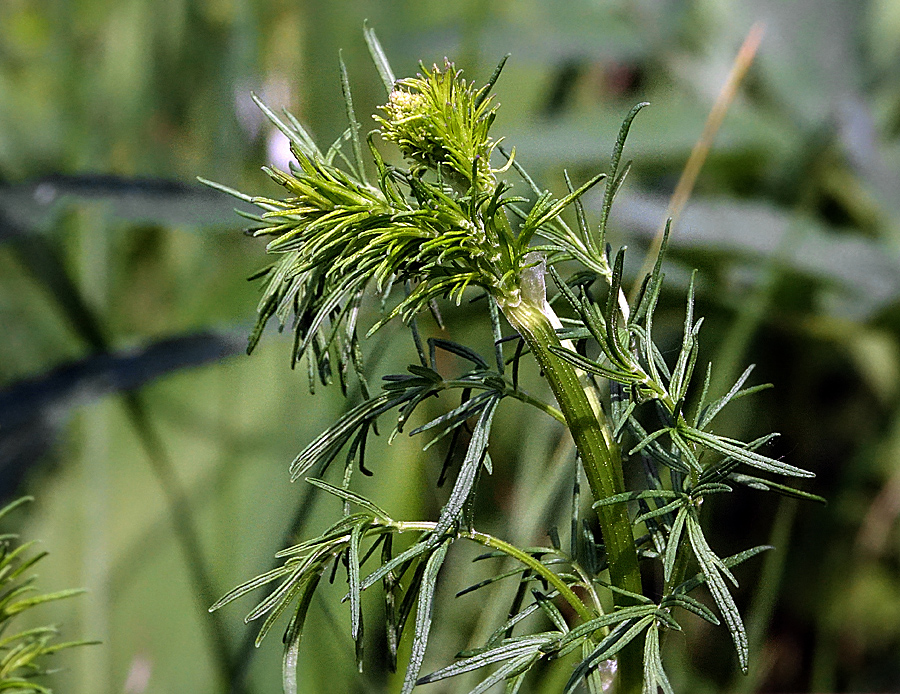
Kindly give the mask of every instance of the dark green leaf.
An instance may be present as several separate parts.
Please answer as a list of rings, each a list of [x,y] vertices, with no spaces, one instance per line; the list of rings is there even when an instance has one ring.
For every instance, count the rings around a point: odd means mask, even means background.
[[[482,369],[488,370],[489,366],[486,360],[476,352],[470,348],[455,342],[438,338],[431,338],[427,341],[432,350],[439,348],[472,362]]]
[[[600,231],[600,236],[597,246],[602,248],[605,243],[605,238],[608,218],[617,187],[622,182],[619,173],[619,166],[623,149],[631,126],[634,119],[641,109],[649,105],[649,102],[641,102],[634,106],[624,119],[614,146],[610,163],[609,177],[606,184],[601,210]]]
[[[474,108],[478,109],[489,95],[491,90],[498,79],[510,55],[511,54],[506,54],[501,60],[493,72],[491,76],[485,85],[479,89],[474,102]]]

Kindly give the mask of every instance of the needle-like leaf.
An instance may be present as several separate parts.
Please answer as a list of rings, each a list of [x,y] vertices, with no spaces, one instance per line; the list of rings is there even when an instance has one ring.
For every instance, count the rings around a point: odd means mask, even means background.
[[[438,574],[445,558],[450,542],[444,541],[432,552],[427,561],[419,593],[418,603],[412,649],[409,662],[400,694],[410,694],[417,681],[420,668],[423,661],[431,627],[434,601],[434,593],[436,586]]]

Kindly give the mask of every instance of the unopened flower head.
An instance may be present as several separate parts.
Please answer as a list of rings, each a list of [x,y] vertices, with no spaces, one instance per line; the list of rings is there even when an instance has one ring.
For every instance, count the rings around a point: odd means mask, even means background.
[[[381,108],[385,116],[375,116],[384,138],[397,144],[404,156],[419,166],[432,169],[440,168],[451,178],[467,187],[475,185],[482,189],[493,186],[495,180],[490,165],[490,156],[496,144],[489,136],[489,130],[494,120],[496,108],[492,106],[486,94],[465,81],[452,63],[446,62],[442,69],[435,66],[414,78],[401,80],[390,94],[388,102]]]
[[[394,89],[389,96],[389,101],[384,108],[390,115],[390,120],[395,123],[399,123],[409,119],[415,118],[420,119],[424,117],[426,110],[426,102],[425,98],[422,94],[414,93],[401,89]]]

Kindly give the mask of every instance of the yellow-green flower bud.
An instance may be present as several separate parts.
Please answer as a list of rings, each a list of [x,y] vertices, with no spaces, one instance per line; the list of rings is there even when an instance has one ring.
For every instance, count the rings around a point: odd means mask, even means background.
[[[496,144],[487,134],[494,119],[495,110],[481,92],[461,78],[461,73],[448,61],[442,69],[435,66],[414,78],[399,81],[382,108],[385,116],[374,116],[381,125],[382,136],[397,145],[405,157],[423,167],[432,170],[441,169],[446,176],[469,187],[475,185],[482,190],[493,186],[495,180],[490,165],[490,156]]]

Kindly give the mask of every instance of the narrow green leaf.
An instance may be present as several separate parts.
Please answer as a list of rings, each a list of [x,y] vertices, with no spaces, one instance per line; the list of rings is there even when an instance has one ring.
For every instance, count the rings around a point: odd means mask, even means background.
[[[664,448],[655,440],[643,449],[653,460],[685,475],[691,474],[690,468],[686,465],[675,455]],[[627,427],[637,438],[642,439],[648,436],[647,432],[635,418],[631,417],[628,422]]]
[[[708,361],[701,393],[696,405],[696,410],[693,423],[694,427],[701,428],[699,424],[701,418],[704,414],[707,408],[706,402],[711,382],[712,363]]]
[[[485,85],[479,89],[474,101],[474,108],[477,110],[484,102],[489,95],[491,90],[498,79],[510,55],[511,54],[506,54],[501,60],[493,72],[491,76]]]
[[[690,493],[692,498],[695,499],[715,494],[726,493],[730,493],[734,490],[729,485],[722,483],[708,482],[695,486]]]
[[[636,525],[640,524],[667,514],[685,505],[687,501],[686,499],[676,499],[676,500],[654,509],[649,510],[637,516],[632,522]]]
[[[304,574],[314,562],[313,558],[308,558],[307,560],[296,565],[291,565],[292,572],[277,588],[251,610],[245,617],[245,624],[257,619],[271,610],[286,600],[286,596],[290,594],[293,588],[299,583],[304,582]]]
[[[742,462],[730,457],[725,457],[713,465],[707,468],[699,478],[698,483],[701,485],[709,483],[719,482],[726,479]],[[776,433],[771,433],[754,440],[744,445],[745,450],[755,451],[768,443],[779,435]]]
[[[360,125],[356,118],[353,106],[352,97],[347,69],[341,51],[339,51],[339,58],[342,90],[346,106],[346,113],[349,123],[355,163],[355,171],[361,182],[366,182],[365,168],[359,134]]]
[[[428,343],[432,349],[438,348],[456,355],[475,364],[482,369],[488,370],[489,366],[486,360],[479,354],[470,348],[455,342],[438,338],[429,338]]]
[[[644,648],[644,677],[643,694],[658,694],[659,689],[663,689],[663,694],[675,694],[663,668],[660,652],[659,632],[658,627],[654,624],[647,631]]]
[[[690,513],[687,520],[687,527],[692,546],[695,550],[695,556],[698,550],[703,556],[698,556],[698,561],[716,567],[718,573],[724,576],[731,582],[734,587],[738,587],[738,582],[736,578],[719,557],[713,552],[706,539],[699,521],[699,515],[694,507],[690,507]]]
[[[24,496],[7,504],[0,511],[0,520],[1,520],[21,506],[34,501],[34,497],[30,496]]]
[[[712,611],[707,606],[695,599],[687,595],[678,593],[674,593],[664,597],[660,604],[664,607],[678,606],[699,616],[713,625],[718,626],[721,622]]]
[[[360,640],[362,626],[361,607],[360,572],[360,557],[359,557],[361,537],[364,525],[360,524],[353,527],[351,532],[347,555],[348,565],[348,581],[350,600],[351,622],[351,637],[356,644]]]
[[[320,479],[307,477],[306,481],[314,486],[319,488],[337,497],[366,509],[380,519],[390,522],[392,522],[391,517],[385,511],[375,504],[362,496],[348,490],[330,484]]]
[[[749,644],[745,628],[736,604],[720,572],[724,572],[731,577],[726,565],[713,554],[709,548],[698,522],[691,517],[687,523],[688,536],[694,553],[698,560],[710,591],[731,634],[738,657],[741,670],[746,674],[748,667]]]
[[[412,364],[406,367],[410,373],[425,379],[430,382],[435,384],[439,384],[443,382],[443,377],[433,369],[428,367]]]
[[[282,565],[256,577],[238,586],[227,593],[209,608],[208,611],[212,612],[252,591],[285,575],[292,572],[295,568],[291,565]]]
[[[513,607],[508,613],[516,613],[502,625],[496,629],[486,643],[488,647],[492,647],[496,644],[504,642],[508,635],[512,633],[513,628],[522,621],[536,612],[540,609],[538,603],[532,603],[525,608],[517,612],[517,606],[521,605],[520,601],[519,603],[514,603]],[[554,591],[547,596],[554,597],[559,593]],[[527,582],[523,581],[521,586],[525,586]]]
[[[456,523],[463,508],[474,486],[478,471],[484,460],[487,449],[492,419],[500,398],[495,396],[484,408],[475,427],[465,456],[449,499],[443,509],[434,530],[434,536],[439,537],[446,533]]]
[[[455,596],[457,598],[480,589],[487,586],[508,578],[519,575],[528,570],[525,566],[515,569],[500,573],[489,577],[458,591]]]
[[[587,221],[583,203],[581,199],[575,199],[574,204],[576,216],[581,242],[591,249],[592,253],[599,257],[603,257],[596,245],[596,242],[591,233]],[[568,173],[568,171],[564,171],[564,176],[566,183],[567,189],[570,194],[575,191]]]
[[[219,183],[198,176],[197,179],[202,184],[248,203],[255,204],[256,198]]]
[[[670,439],[681,455],[688,463],[693,470],[702,474],[702,466],[691,445],[683,438],[679,429],[673,428],[668,430]]]
[[[552,602],[548,597],[536,590],[532,590],[532,594],[536,602],[554,626],[562,633],[568,632],[569,628],[564,617],[560,611]]]
[[[634,455],[642,450],[662,436],[668,433],[671,434],[672,430],[668,428],[661,428],[646,436],[627,453],[630,455]]]
[[[678,401],[684,397],[689,383],[689,363],[693,354],[696,359],[696,335],[702,318],[695,327],[693,319],[694,311],[694,286],[696,275],[696,270],[692,272],[688,290],[681,349],[672,373],[669,388],[672,399]]]
[[[397,80],[396,79],[387,59],[386,55],[374,31],[366,23],[364,26],[364,36],[372,59],[388,94],[391,93]]]
[[[728,479],[751,488],[763,491],[773,491],[784,496],[827,504],[827,500],[820,496],[768,480],[752,476],[737,473],[733,473],[728,476]]]
[[[677,430],[684,438],[694,442],[753,467],[769,472],[782,475],[806,478],[816,477],[814,473],[802,469],[762,455],[738,446],[717,436],[684,425]]]
[[[370,574],[361,582],[360,589],[365,590],[375,583],[383,578],[389,573],[403,564],[413,559],[422,554],[434,545],[426,540],[415,544],[386,563]]]
[[[518,694],[526,678],[528,671],[526,670],[516,676],[512,676],[507,680],[507,684],[505,694]]]
[[[632,373],[619,371],[601,364],[564,347],[552,345],[549,348],[552,353],[568,362],[580,370],[598,375],[623,384],[631,384],[639,381],[641,377]]]
[[[731,569],[765,551],[773,549],[772,545],[761,545],[722,559],[723,564],[728,568]],[[705,584],[707,580],[703,574],[698,574],[693,577],[684,581],[673,590],[673,594],[687,594],[699,586]]]
[[[502,326],[500,318],[500,310],[496,299],[490,296],[488,300],[495,354],[495,361],[498,373],[503,376],[505,369],[505,360],[503,352],[503,341]]]
[[[85,593],[85,589],[68,589],[44,594],[10,603],[2,611],[9,616],[14,615],[37,605],[49,602],[61,600]]]
[[[440,544],[433,552],[427,562],[419,593],[415,627],[411,655],[400,694],[410,694],[415,686],[425,653],[431,626],[434,597],[438,574],[446,555],[450,541]]]
[[[416,684],[420,685],[434,682],[478,669],[494,663],[517,658],[524,655],[532,655],[540,650],[542,645],[548,642],[548,637],[541,635],[537,635],[505,643],[500,646],[482,652],[447,666],[418,679]]]
[[[583,639],[588,638],[600,629],[632,620],[639,619],[655,613],[658,608],[653,603],[622,608],[583,623],[572,629],[553,646],[552,652],[554,659],[563,657],[579,646]]]
[[[660,498],[661,499],[673,499],[680,496],[677,492],[670,490],[655,490],[647,490],[621,493],[599,500],[593,504],[593,508],[642,499]]]
[[[284,648],[282,668],[283,672],[283,686],[284,694],[297,694],[297,663],[303,628],[311,601],[321,576],[317,575],[307,582],[298,602],[296,610],[284,635]]]
[[[605,243],[605,237],[608,219],[616,190],[614,185],[618,177],[618,169],[624,147],[630,128],[635,117],[644,107],[648,106],[650,102],[641,102],[634,106],[623,121],[611,157],[609,175],[606,186],[601,212],[601,216],[599,228],[600,236],[598,245],[601,249]]]
[[[572,694],[579,684],[581,680],[598,663],[613,657],[646,629],[655,619],[655,615],[650,615],[641,619],[628,621],[621,624],[599,643],[596,649],[575,668],[564,689],[564,694]]]
[[[586,681],[588,694],[606,694],[610,687],[614,678],[614,673],[607,671],[603,666],[590,670],[586,676]],[[594,645],[590,640],[586,639],[582,644],[582,659],[589,657]]]
[[[510,661],[498,669],[469,692],[469,694],[483,694],[494,685],[502,681],[528,671],[533,664],[539,660],[539,653],[527,654]]]
[[[652,273],[645,278],[641,288],[641,292],[638,298],[636,307],[629,319],[629,324],[632,328],[642,321],[646,321],[650,314],[655,310],[664,277],[662,270],[662,261],[667,250],[671,229],[672,219],[668,218],[666,222],[662,241]]]
[[[540,205],[536,203],[539,213],[532,218],[531,213],[524,224],[518,240],[524,246],[530,240],[532,235],[544,225],[556,218],[564,209],[606,177],[606,173],[600,173],[591,178],[574,192],[557,201],[551,205],[547,204],[549,197],[540,197],[539,202],[543,200],[545,204]]]
[[[439,435],[444,436],[452,429],[464,422],[476,412],[484,407],[485,401],[496,396],[496,392],[486,391],[467,400],[457,407],[447,412],[419,427],[409,432],[410,437],[426,431],[443,424],[447,424],[450,426]]]
[[[306,580],[298,582],[292,586],[290,591],[285,595],[284,599],[280,602],[269,612],[258,631],[254,643],[255,647],[259,647],[267,635],[271,628],[281,615],[306,586],[309,580],[314,579],[311,574]]]
[[[570,537],[569,550],[570,556],[578,560],[582,556],[583,552],[580,529],[581,503],[581,493],[579,477],[580,462],[576,455],[575,465],[575,469],[573,477],[573,487],[572,500],[570,508]]]
[[[299,152],[310,159],[314,159],[317,156],[322,157],[321,153],[307,133],[303,130],[297,130],[287,125],[252,92],[250,97],[265,115],[289,140],[296,148]]]
[[[331,459],[365,421],[372,421],[378,416],[386,411],[404,403],[414,397],[415,393],[402,393],[384,392],[372,399],[364,402],[350,410],[328,429],[313,440],[292,462],[290,468],[292,482],[297,479],[317,463]]]
[[[711,422],[716,415],[730,402],[734,399],[756,366],[752,363],[744,371],[726,395],[713,402],[703,413],[696,428],[701,430],[705,429]]]
[[[284,694],[297,694],[297,666],[299,653],[300,635],[298,631],[296,637],[285,643],[285,647],[283,653],[282,664],[283,690]]]

